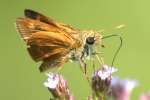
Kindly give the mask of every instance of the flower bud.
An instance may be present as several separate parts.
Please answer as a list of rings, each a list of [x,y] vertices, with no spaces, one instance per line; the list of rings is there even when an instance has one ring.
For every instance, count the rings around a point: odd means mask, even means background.
[[[103,65],[101,69],[94,72],[93,76],[92,77],[92,87],[94,94],[98,97],[99,97],[103,95],[107,94],[108,91],[110,87],[112,77],[112,73],[117,71],[118,70],[113,67],[108,67],[107,65]]]
[[[111,90],[111,95],[114,100],[130,100],[130,96],[132,91],[135,86],[137,86],[137,81],[133,80],[127,80],[129,79],[123,80],[119,79],[121,78],[115,77],[113,79],[112,77]]]
[[[44,86],[48,88],[49,92],[50,91],[54,98],[58,98],[60,100],[73,100],[73,96],[71,95],[69,90],[67,81],[65,80],[64,79],[61,75],[52,73],[48,73],[47,75],[48,77],[47,81],[44,82]]]

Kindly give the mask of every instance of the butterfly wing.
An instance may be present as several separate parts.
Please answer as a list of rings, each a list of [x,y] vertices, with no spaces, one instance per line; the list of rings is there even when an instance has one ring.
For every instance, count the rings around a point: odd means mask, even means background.
[[[27,48],[29,52],[29,53],[33,59],[33,60],[38,61],[43,61],[43,62],[40,67],[40,71],[42,72],[48,69],[49,68],[62,65],[66,60],[67,62],[67,57],[71,49],[76,48],[80,45],[74,45],[76,44],[76,40],[72,37],[70,33],[69,33],[65,30],[59,27],[58,26],[58,25],[51,20],[46,18],[46,17],[37,13],[26,11],[25,10],[25,14],[27,18],[18,18],[16,22],[17,29],[26,43],[28,47]],[[28,14],[31,13],[32,13],[32,15]],[[61,24],[60,26],[62,26]],[[37,17],[38,16],[40,17]]]
[[[28,42],[28,46],[29,44],[30,46],[28,49],[29,52],[31,56],[35,61],[39,61],[42,60],[43,62],[41,66],[40,67],[40,71],[43,71],[49,68],[50,67],[60,66],[61,65],[67,61],[69,53],[72,48],[73,42],[75,42],[62,34],[51,32],[39,32],[35,34],[34,34]]]
[[[56,22],[52,19],[48,17],[44,16],[44,15],[37,12],[29,9],[25,9],[24,13],[25,17],[32,19],[41,21],[42,22],[50,25],[51,27],[51,25],[58,28],[63,31],[67,32],[68,33],[77,33],[81,30],[76,29],[69,25],[61,23]]]

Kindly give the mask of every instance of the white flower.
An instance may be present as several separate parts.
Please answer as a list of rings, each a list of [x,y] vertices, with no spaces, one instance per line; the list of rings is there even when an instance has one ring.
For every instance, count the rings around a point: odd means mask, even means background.
[[[122,80],[118,77],[113,77],[112,79],[111,86],[113,87],[122,86],[120,87],[124,90],[122,91],[131,92],[133,89],[134,88],[138,85],[138,82],[135,80],[130,80],[128,79]]]
[[[55,100],[57,99],[60,100],[73,100],[73,96],[71,94],[69,90],[67,81],[64,79],[62,75],[53,73],[47,73],[46,76],[47,74],[48,78],[44,83],[44,85],[47,89],[48,88],[49,91],[53,96]]]
[[[97,73],[99,77],[103,80],[104,80],[110,76],[112,76],[110,75],[118,70],[119,69],[117,69],[113,67],[108,67],[107,65],[103,65],[103,69],[98,71],[98,73]]]
[[[44,86],[50,88],[51,89],[55,89],[56,88],[59,81],[59,76],[58,78],[57,74],[49,73],[47,73],[48,79],[44,82]]]
[[[128,79],[122,80],[118,77],[114,77],[112,78],[111,87],[111,95],[112,93],[111,97],[112,96],[114,100],[130,100],[130,96],[132,92],[133,88],[135,88],[137,85],[137,81],[135,80],[130,80]]]
[[[134,80],[130,80],[126,79],[125,81],[124,79],[124,84],[126,91],[131,92],[133,89],[134,88],[138,85],[138,82]]]

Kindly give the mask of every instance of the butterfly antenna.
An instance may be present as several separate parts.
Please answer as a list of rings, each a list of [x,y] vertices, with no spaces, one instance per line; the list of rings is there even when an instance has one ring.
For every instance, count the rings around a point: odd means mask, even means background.
[[[123,39],[120,35],[116,34],[112,34],[112,35],[105,36],[101,39],[106,39],[112,37],[118,37],[120,40],[120,44],[114,55],[113,59],[112,60],[111,66],[113,66],[116,58],[121,48],[123,43]]]

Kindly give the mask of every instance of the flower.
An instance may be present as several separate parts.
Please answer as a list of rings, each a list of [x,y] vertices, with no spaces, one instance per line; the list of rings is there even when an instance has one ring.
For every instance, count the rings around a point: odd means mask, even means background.
[[[64,79],[62,75],[51,73],[47,73],[48,79],[44,82],[44,86],[48,88],[48,89],[52,94],[54,98],[57,98],[61,100],[73,100],[73,96],[71,95],[69,90],[67,81],[65,80]]]
[[[59,81],[59,78],[57,74],[49,73],[47,74],[48,78],[47,81],[44,82],[44,86],[50,88],[51,89],[55,89]]]
[[[150,100],[150,92],[146,93],[144,93],[141,95],[139,100]]]
[[[103,65],[101,69],[94,72],[92,78],[92,89],[94,93],[97,97],[100,97],[102,95],[106,95],[109,89],[111,82],[112,77],[112,73],[116,72],[117,70],[117,69],[113,67],[109,67],[108,65]]]
[[[131,93],[134,87],[135,88],[136,87],[138,83],[136,83],[138,82],[134,80],[130,80],[128,79],[122,80],[118,77],[114,77],[112,78],[111,87],[111,94],[114,99],[115,100],[129,100],[130,98]]]
[[[97,75],[103,80],[104,80],[110,76],[113,75],[111,74],[117,71],[117,69],[113,67],[108,67],[107,65],[103,65],[102,69],[95,72],[94,71],[94,76],[98,76]]]

